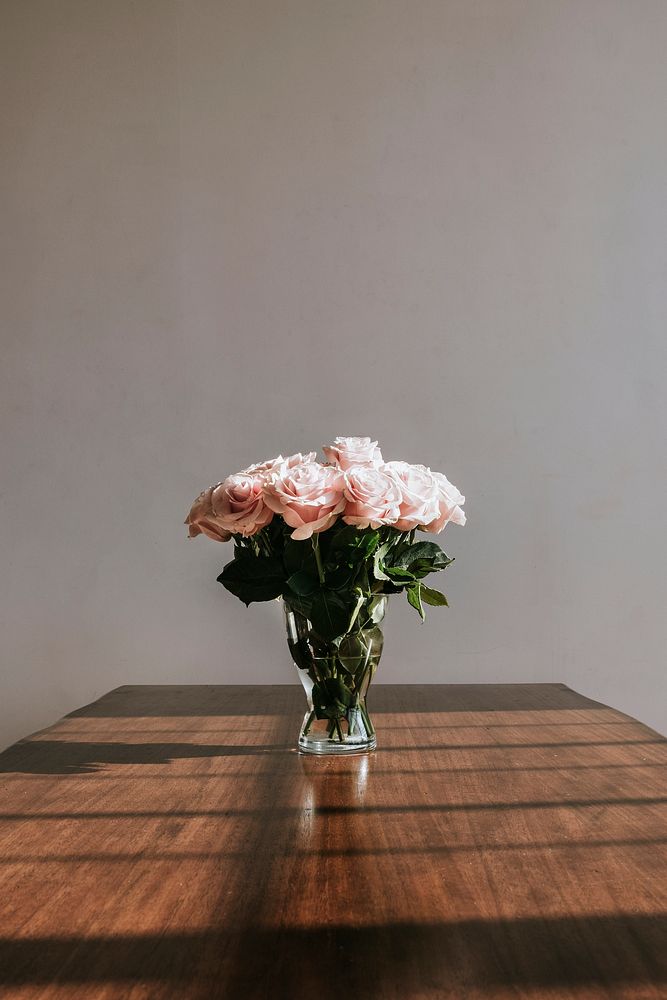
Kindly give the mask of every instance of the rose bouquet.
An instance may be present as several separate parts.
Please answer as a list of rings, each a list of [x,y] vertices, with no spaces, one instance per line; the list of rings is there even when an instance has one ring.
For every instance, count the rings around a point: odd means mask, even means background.
[[[405,592],[408,601],[424,619],[424,605],[446,606],[445,595],[424,583],[425,576],[444,569],[452,562],[435,541],[415,540],[416,530],[439,534],[448,522],[465,525],[464,498],[442,473],[400,461],[385,462],[376,442],[366,438],[340,438],[323,449],[327,462],[319,463],[314,452],[278,458],[248,467],[203,492],[194,503],[186,520],[191,538],[203,534],[217,541],[234,541],[234,555],[217,580],[245,604],[282,598],[285,607],[288,643],[308,696],[309,706],[299,740],[300,749],[310,752],[358,752],[375,747],[375,733],[366,708],[366,693],[382,649],[381,623],[388,595]]]

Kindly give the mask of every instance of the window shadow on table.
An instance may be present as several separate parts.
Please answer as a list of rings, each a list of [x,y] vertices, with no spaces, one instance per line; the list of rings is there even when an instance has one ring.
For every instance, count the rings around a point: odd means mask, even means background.
[[[345,858],[349,863],[359,858],[373,858],[413,856],[431,863],[432,857],[448,858],[455,855],[489,854],[510,855],[515,852],[575,852],[628,849],[632,852],[647,851],[667,847],[667,837],[597,839],[589,838],[581,840],[558,840],[507,842],[475,842],[459,843],[380,847],[298,849],[281,853],[286,857],[292,856],[302,859]],[[164,850],[143,848],[132,851],[119,851],[60,854],[56,853],[33,854],[27,853],[0,855],[0,865],[26,864],[51,866],[60,865],[78,866],[91,864],[123,866],[128,863],[149,864],[153,862],[164,862],[177,866],[184,862],[243,861],[254,856],[254,847],[251,842],[246,848],[210,851],[168,849]],[[122,818],[122,814],[110,814],[112,818]],[[68,819],[76,818],[76,814],[69,814]]]
[[[17,743],[0,754],[0,773],[61,774],[91,774],[116,765],[164,765],[176,760],[277,755],[295,755],[296,751],[291,742],[274,744],[234,744],[83,742],[75,740],[48,740],[34,739]],[[538,749],[557,750],[561,748],[621,747],[628,746],[639,747],[666,744],[667,740],[659,736],[655,738],[603,741],[580,741],[576,740],[521,743],[483,743],[404,745],[383,747],[382,754],[392,754],[403,751],[428,753],[432,761],[434,754],[454,754],[480,750],[486,753],[523,752]]]
[[[303,712],[304,697],[301,688],[296,683],[291,685],[126,685],[113,689],[94,702],[70,712],[65,718],[119,718],[248,716],[261,715],[283,715],[287,704],[292,704]]]
[[[336,926],[310,930],[288,928],[76,938],[33,938],[29,940],[0,940],[0,984],[13,985],[56,983],[144,983],[150,995],[151,983],[176,983],[182,996],[262,998],[272,996],[302,1000],[316,996],[321,1000],[340,1000],[342,982],[347,996],[379,997],[420,995],[427,988],[435,996],[460,998],[472,991],[496,988],[550,987],[563,990],[589,984],[615,992],[623,985],[642,988],[642,998],[657,998],[667,995],[667,915],[666,914],[507,919],[424,924],[395,924],[356,927]]]
[[[296,683],[292,685],[127,685],[110,691],[95,702],[69,713],[68,718],[92,717],[109,718],[144,717],[282,715],[288,706],[303,712],[303,693]],[[546,684],[501,684],[401,685],[376,683],[371,690],[369,701],[372,712],[417,713],[483,711],[489,712],[576,709],[597,709],[609,712],[608,708],[579,694],[560,683]]]
[[[238,745],[182,743],[139,743],[135,744],[118,742],[97,743],[60,740],[29,740],[14,745],[0,755],[0,773],[73,774],[99,773],[105,767],[117,765],[159,765],[182,759],[198,759],[295,753],[294,749],[283,744],[267,745]]]

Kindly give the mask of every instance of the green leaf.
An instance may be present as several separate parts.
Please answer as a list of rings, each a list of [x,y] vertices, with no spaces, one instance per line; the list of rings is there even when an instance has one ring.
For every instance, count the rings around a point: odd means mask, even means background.
[[[340,590],[349,589],[352,583],[356,571],[345,564],[335,569],[326,571],[326,583],[329,588],[336,591]]]
[[[343,637],[338,648],[338,660],[343,669],[350,673],[355,673],[358,668],[368,660],[369,652],[369,648],[365,642],[361,632],[356,632]]]
[[[328,583],[331,572],[345,567],[354,573],[358,572],[368,561],[380,542],[380,535],[378,531],[367,529],[359,529],[354,526],[344,526],[333,536],[325,557],[325,571]]]
[[[268,525],[263,528],[261,532],[265,537],[273,554],[277,554],[283,552],[285,541],[290,538],[285,529],[290,530],[280,517],[275,517]]]
[[[402,567],[386,566],[385,569],[389,579],[395,584],[410,584],[415,582],[415,574],[408,570]]]
[[[301,597],[293,593],[286,585],[282,593],[282,596],[287,606],[296,613],[306,619],[310,619],[311,603],[311,598]]]
[[[364,557],[368,557],[379,545],[381,540],[379,531],[372,529],[363,529],[359,534],[359,540],[356,547],[363,552]]]
[[[296,541],[288,537],[285,541],[283,553],[283,558],[287,577],[300,571],[304,571],[308,573],[313,577],[317,577],[317,568],[314,553],[310,539],[298,541]]]
[[[346,686],[341,678],[326,678],[314,684],[311,695],[317,719],[337,719],[342,718],[354,700],[354,695]]]
[[[439,545],[434,542],[426,541],[400,547],[396,557],[392,560],[392,564],[396,566],[409,566],[416,561],[421,560],[425,560],[433,563],[435,567],[443,567],[449,564],[452,560],[448,558]]]
[[[386,607],[384,595],[376,593],[370,596],[365,595],[353,628],[360,630],[371,629],[383,619]]]
[[[421,582],[417,582],[412,586],[407,589],[407,599],[409,604],[417,610],[423,622],[425,615],[421,599],[421,590],[422,586]]]
[[[385,542],[375,550],[373,561],[373,574],[376,580],[390,581],[390,578],[385,571],[384,560],[388,552],[391,547],[390,543]]]
[[[252,602],[268,601],[280,596],[284,587],[285,577],[282,560],[276,556],[267,557],[255,556],[241,549],[234,559],[226,565],[216,580],[248,606]]]
[[[362,531],[354,525],[349,525],[343,524],[332,536],[329,550],[332,554],[336,551],[348,547],[358,545],[362,537]]]
[[[386,605],[382,597],[376,597],[371,598],[366,608],[367,616],[367,622],[374,624],[379,623],[383,619]]]
[[[349,547],[360,548],[368,552],[378,544],[380,537],[380,531],[370,528],[359,528],[354,525],[344,525],[333,532],[331,541],[330,550],[333,554],[334,551]]]
[[[420,592],[421,600],[425,603],[432,606],[449,606],[446,596],[437,590],[429,587],[422,583]]]
[[[391,565],[398,568],[402,568],[407,570],[416,577],[422,577],[432,572],[443,569],[453,561],[443,551],[437,543],[431,542],[419,542],[411,544],[400,545],[391,559]]]
[[[338,592],[323,588],[313,596],[310,614],[310,619],[316,633],[324,640],[333,641],[346,634],[350,629],[352,623],[363,600],[363,596],[353,592]]]
[[[307,597],[313,594],[318,587],[318,582],[317,577],[314,577],[304,570],[299,570],[291,575],[287,580],[287,585],[293,593],[301,597]]]

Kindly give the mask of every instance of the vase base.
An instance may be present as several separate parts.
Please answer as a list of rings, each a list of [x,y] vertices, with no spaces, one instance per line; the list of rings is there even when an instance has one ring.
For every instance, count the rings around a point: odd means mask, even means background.
[[[370,753],[376,749],[376,736],[362,738],[346,737],[342,741],[331,738],[324,734],[315,733],[299,737],[298,746],[299,753],[324,756],[335,755],[356,755]]]

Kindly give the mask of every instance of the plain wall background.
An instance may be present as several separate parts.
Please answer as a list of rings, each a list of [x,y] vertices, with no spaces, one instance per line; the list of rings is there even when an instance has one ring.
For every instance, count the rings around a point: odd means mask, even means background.
[[[440,468],[467,494],[468,527],[449,527],[440,540],[457,561],[441,579],[452,609],[432,610],[423,628],[402,599],[390,607],[380,681],[561,681],[667,730],[666,646],[667,230],[667,6],[663,0],[68,0],[4,0],[1,6],[2,200],[2,579],[3,645],[0,743],[7,743],[122,683],[295,682],[276,605],[243,608],[214,581],[231,550],[206,540],[188,541],[181,521],[199,490],[256,459],[317,446],[341,433],[378,436],[385,454]]]

